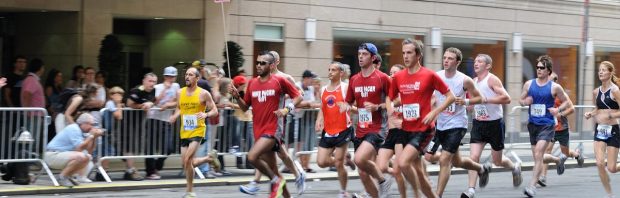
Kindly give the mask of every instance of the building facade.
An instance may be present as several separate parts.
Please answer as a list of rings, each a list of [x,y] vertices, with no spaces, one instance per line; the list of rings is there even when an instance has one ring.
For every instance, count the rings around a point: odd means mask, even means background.
[[[164,67],[179,61],[189,61],[203,58],[220,66],[225,61],[222,55],[225,40],[232,40],[242,46],[245,62],[243,68],[251,74],[254,69],[253,63],[260,50],[277,50],[282,58],[281,70],[298,77],[308,68],[323,77],[327,77],[327,65],[334,60],[349,64],[354,72],[358,70],[356,55],[358,44],[371,41],[377,45],[383,58],[383,69],[402,62],[401,43],[404,38],[421,39],[425,44],[423,65],[436,70],[440,69],[443,50],[448,47],[457,47],[463,51],[464,59],[459,69],[465,73],[472,75],[473,58],[480,53],[489,54],[493,59],[493,73],[499,75],[513,100],[507,109],[517,105],[523,82],[535,77],[535,59],[542,54],[549,54],[554,60],[554,70],[560,77],[559,83],[563,85],[575,104],[592,104],[591,90],[598,86],[596,71],[598,63],[608,60],[620,67],[620,2],[609,0],[591,0],[589,4],[575,0],[532,0],[524,1],[502,0],[427,0],[423,1],[395,0],[233,0],[222,5],[209,0],[40,0],[18,1],[0,0],[0,15],[3,24],[2,35],[3,72],[9,71],[11,56],[19,54],[42,58],[48,66],[59,68],[69,77],[72,66],[80,64],[96,67],[101,39],[108,34],[118,35],[125,47],[127,73],[137,73],[143,67],[149,67],[158,72]]]

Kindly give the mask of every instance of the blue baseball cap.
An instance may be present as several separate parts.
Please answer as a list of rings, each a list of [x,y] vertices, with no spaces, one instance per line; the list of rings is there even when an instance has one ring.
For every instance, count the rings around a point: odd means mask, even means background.
[[[370,43],[364,43],[359,46],[358,50],[361,49],[367,50],[369,52],[374,55],[377,55],[378,54],[378,50],[376,46],[374,44]]]

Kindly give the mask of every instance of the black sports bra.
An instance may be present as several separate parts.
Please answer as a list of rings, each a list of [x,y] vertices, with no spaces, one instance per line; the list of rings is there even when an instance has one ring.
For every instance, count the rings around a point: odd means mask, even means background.
[[[620,109],[620,107],[617,102],[613,99],[612,100],[611,89],[609,89],[605,92],[602,92],[600,87],[599,86],[599,91],[596,98],[596,105],[598,109]],[[601,96],[603,97],[605,98],[601,98]]]

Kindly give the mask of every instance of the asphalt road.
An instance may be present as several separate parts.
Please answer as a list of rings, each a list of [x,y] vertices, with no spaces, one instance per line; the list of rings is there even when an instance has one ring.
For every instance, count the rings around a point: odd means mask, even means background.
[[[596,167],[588,167],[584,168],[579,168],[567,169],[564,175],[559,176],[555,174],[555,170],[551,170],[548,179],[548,186],[543,188],[539,188],[537,197],[604,197],[605,193],[601,185],[596,171]],[[10,197],[76,197],[80,198],[107,197],[131,197],[135,198],[146,197],[181,197],[184,193],[184,188],[161,188],[159,189],[136,190],[122,191],[107,191],[97,192],[44,195],[12,196]],[[487,187],[477,191],[476,198],[495,198],[500,197],[504,198],[523,197],[523,186],[528,182],[531,177],[532,171],[526,171],[524,174],[524,184],[518,188],[512,188],[511,172],[497,172],[491,173],[490,181]],[[311,198],[336,197],[338,192],[338,183],[334,180],[326,181],[308,181],[309,187],[305,194],[300,197]],[[253,197],[248,195],[243,194],[238,191],[238,186],[215,186],[213,187],[199,187],[195,189],[199,197],[218,198],[245,197]],[[443,197],[458,197],[462,191],[466,189],[467,175],[461,174],[451,176],[451,177]],[[359,180],[351,180],[349,183],[349,192],[361,192],[363,188]],[[616,187],[616,192],[620,191],[618,183],[620,179],[620,174],[611,175],[612,187]],[[261,184],[262,193],[255,197],[267,197],[268,184]],[[398,197],[396,185],[392,185],[392,197]],[[437,176],[431,176],[432,181],[436,184]],[[295,190],[292,184],[289,187],[290,190]]]

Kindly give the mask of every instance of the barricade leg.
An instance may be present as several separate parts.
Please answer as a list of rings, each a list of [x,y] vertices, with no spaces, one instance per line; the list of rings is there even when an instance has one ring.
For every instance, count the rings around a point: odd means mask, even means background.
[[[54,185],[55,186],[60,186],[53,174],[49,167],[47,165],[43,160],[38,161],[40,162],[43,168],[46,172],[52,181],[52,182]]]

